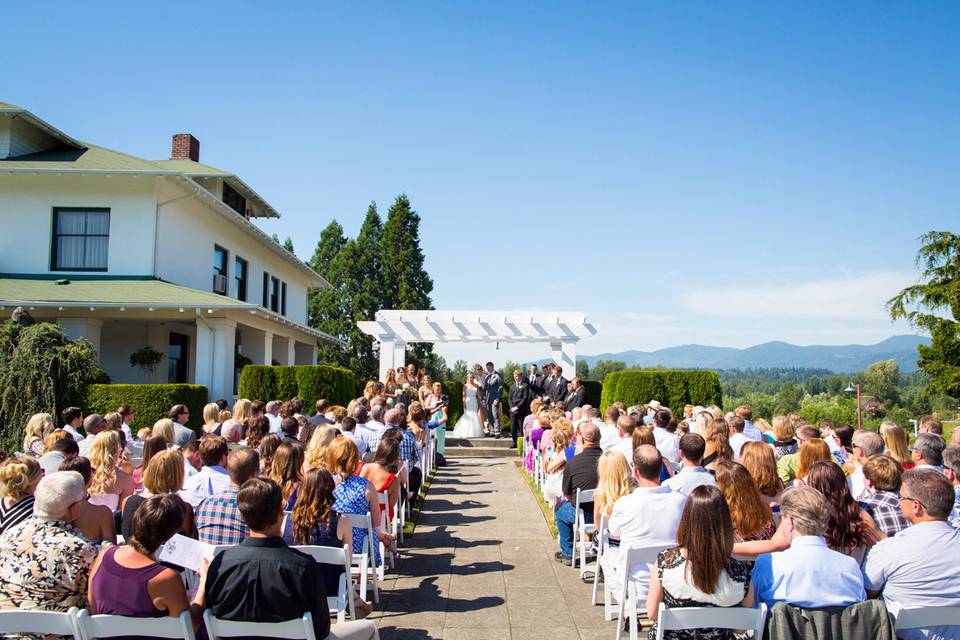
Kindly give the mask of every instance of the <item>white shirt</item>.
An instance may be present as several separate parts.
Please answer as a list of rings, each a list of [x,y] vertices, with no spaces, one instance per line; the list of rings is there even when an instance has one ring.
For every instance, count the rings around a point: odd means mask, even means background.
[[[599,425],[600,437],[600,448],[604,451],[609,450],[619,442],[620,438],[618,429],[615,425],[611,425],[606,423]]]
[[[741,450],[746,443],[750,442],[752,441],[742,433],[737,432],[729,437],[729,445],[733,451],[734,459],[740,459],[741,455]]]
[[[71,425],[68,424],[63,426],[63,430],[70,434],[73,438],[73,439],[79,443],[81,441],[85,438]]]
[[[713,475],[705,470],[702,466],[692,467],[683,466],[677,474],[663,482],[663,486],[670,488],[671,490],[688,496],[692,490],[699,486],[706,485],[716,486],[716,481]]]
[[[78,442],[79,456],[87,457],[95,438],[94,436],[89,436],[91,437],[81,438]]]
[[[858,466],[856,470],[849,475],[847,479],[849,489],[854,500],[859,501],[863,499],[867,494],[865,483],[865,477],[862,466]]]
[[[281,419],[278,415],[274,415],[270,413],[266,413],[266,416],[269,422],[269,433],[280,434],[281,432]]]
[[[232,485],[227,470],[218,465],[202,467],[196,474],[185,480],[183,490],[178,493],[182,498],[196,508],[204,498],[224,492]]]
[[[626,436],[618,441],[610,450],[618,451],[623,454],[627,461],[628,464],[632,469],[633,465],[632,455],[633,453],[632,436]]]
[[[653,432],[657,448],[663,457],[664,457],[674,464],[680,463],[679,441],[676,436],[665,429],[660,427],[654,427]]]
[[[613,507],[609,523],[610,535],[620,539],[620,548],[660,546],[664,549],[676,546],[676,533],[687,498],[682,494],[673,492],[666,486],[638,487],[632,493],[617,500]],[[639,602],[645,602],[649,584],[650,565],[643,563],[629,567],[631,575],[636,587]],[[615,563],[619,567],[619,559]]]
[[[366,440],[359,432],[359,425],[357,425],[354,432],[343,432],[343,436],[351,439],[357,447],[359,456],[363,455],[368,451],[368,446]]]
[[[893,536],[880,541],[872,547],[863,565],[866,589],[873,591],[882,590],[883,600],[891,612],[904,608],[960,606],[960,532],[945,522],[919,522]],[[923,638],[930,640],[955,638],[960,637],[960,626],[941,626],[900,632],[899,637],[908,639]]]

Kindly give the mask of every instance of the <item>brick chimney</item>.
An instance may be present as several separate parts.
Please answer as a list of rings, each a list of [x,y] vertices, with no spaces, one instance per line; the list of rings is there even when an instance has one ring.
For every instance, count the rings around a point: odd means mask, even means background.
[[[179,134],[174,134],[172,138],[172,152],[171,159],[176,160],[188,159],[195,162],[199,162],[200,143],[194,136],[188,133],[183,133]]]

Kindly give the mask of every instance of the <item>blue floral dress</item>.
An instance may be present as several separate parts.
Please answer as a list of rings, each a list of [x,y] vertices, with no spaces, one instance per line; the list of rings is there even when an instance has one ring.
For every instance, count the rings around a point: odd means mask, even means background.
[[[366,514],[369,510],[369,505],[365,493],[368,480],[357,476],[352,476],[342,479],[338,476],[334,476],[338,483],[333,493],[335,501],[332,509],[341,514]],[[367,532],[364,528],[353,527],[352,534],[353,554],[361,554],[368,550],[364,548]],[[376,557],[375,561],[377,565],[381,563],[378,534],[374,526],[373,535],[373,540]]]

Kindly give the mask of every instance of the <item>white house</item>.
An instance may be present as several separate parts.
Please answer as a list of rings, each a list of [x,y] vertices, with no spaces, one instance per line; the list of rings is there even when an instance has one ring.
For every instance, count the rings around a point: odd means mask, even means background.
[[[329,283],[254,225],[255,218],[280,217],[270,204],[234,174],[199,162],[199,143],[190,133],[173,135],[171,160],[150,161],[76,140],[22,108],[0,102],[0,284],[0,310],[8,316],[19,305],[38,320],[55,321],[73,338],[85,337],[96,347],[103,368],[114,382],[189,382],[207,385],[210,398],[231,398],[235,392],[237,355],[258,363],[315,364],[317,343],[337,340],[307,326],[307,296],[310,289],[329,287]],[[148,346],[165,356],[153,373],[130,364],[131,353]]]

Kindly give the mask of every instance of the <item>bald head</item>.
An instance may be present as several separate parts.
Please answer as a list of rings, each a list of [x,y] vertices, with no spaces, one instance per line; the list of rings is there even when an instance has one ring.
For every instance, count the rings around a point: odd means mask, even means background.
[[[659,481],[662,465],[662,457],[657,448],[651,445],[641,445],[633,450],[633,459],[635,471],[639,478],[647,481],[659,483]]]
[[[598,426],[589,422],[580,424],[579,432],[585,447],[598,447],[600,442],[600,432]]]

